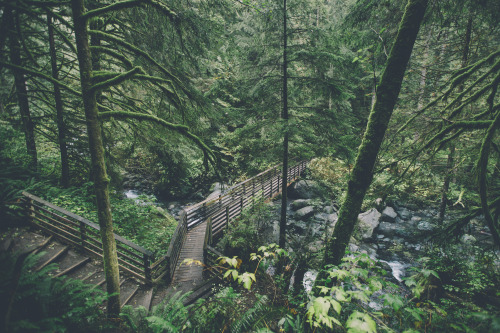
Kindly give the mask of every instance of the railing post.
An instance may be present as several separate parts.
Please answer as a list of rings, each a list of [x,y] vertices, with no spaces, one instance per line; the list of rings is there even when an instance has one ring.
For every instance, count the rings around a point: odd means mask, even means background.
[[[85,248],[86,234],[86,225],[81,220],[79,224],[80,228],[80,236],[82,248]]]
[[[226,206],[226,224],[228,227],[229,223],[229,206]]]
[[[146,282],[149,283],[152,281],[151,276],[150,260],[149,255],[145,254],[143,254],[144,270]]]
[[[28,198],[27,201],[26,205],[26,209],[28,214],[28,221],[33,224],[35,223],[35,216],[34,209],[33,200]]]

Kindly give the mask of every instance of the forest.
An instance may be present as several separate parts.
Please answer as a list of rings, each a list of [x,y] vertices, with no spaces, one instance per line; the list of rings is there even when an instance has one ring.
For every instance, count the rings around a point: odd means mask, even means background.
[[[500,332],[500,2],[495,0],[1,0],[0,13],[0,332]],[[98,268],[98,278],[83,269],[92,265]],[[182,271],[201,278],[183,281]],[[85,250],[81,263],[75,260]]]

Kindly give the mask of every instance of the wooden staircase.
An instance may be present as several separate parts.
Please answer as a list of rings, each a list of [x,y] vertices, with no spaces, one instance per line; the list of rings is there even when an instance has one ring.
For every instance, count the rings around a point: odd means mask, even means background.
[[[0,252],[21,253],[25,252],[40,253],[44,253],[37,264],[32,271],[38,271],[50,264],[57,264],[57,269],[51,272],[51,276],[55,278],[71,278],[78,279],[102,289],[106,291],[106,286],[102,261],[92,257],[76,248],[64,244],[60,242],[54,237],[28,227],[14,228],[6,232],[0,234]],[[126,272],[120,270],[120,290],[121,306],[130,305],[134,307],[142,306],[148,309],[162,301],[157,297],[153,297],[154,293],[162,294],[169,287],[165,286],[155,286],[147,285]]]
[[[307,161],[303,161],[288,169],[287,179],[281,179],[281,172],[278,166],[269,169],[258,175],[232,187],[217,198],[209,198],[182,211],[177,228],[172,238],[167,255],[156,259],[151,252],[115,234],[120,265],[120,290],[121,306],[130,305],[134,307],[142,306],[149,310],[177,290],[193,292],[184,302],[188,304],[201,297],[207,297],[212,291],[213,283],[220,280],[220,275],[208,276],[201,265],[186,265],[183,260],[190,259],[209,265],[214,263],[214,259],[222,255],[211,246],[213,237],[220,237],[224,229],[248,207],[253,207],[257,200],[270,200],[281,192],[281,186],[284,182],[288,185],[298,178],[307,165]],[[45,252],[33,270],[39,270],[54,262],[59,267],[51,274],[55,278],[67,277],[78,279],[106,290],[98,225],[44,200],[28,193],[23,193],[21,204],[25,207],[31,228],[13,228],[4,234],[0,233],[0,251],[23,252]]]

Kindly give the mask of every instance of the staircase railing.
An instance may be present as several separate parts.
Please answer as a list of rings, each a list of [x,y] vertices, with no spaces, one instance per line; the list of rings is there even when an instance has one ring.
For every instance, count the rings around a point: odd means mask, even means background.
[[[27,192],[22,192],[23,197],[22,200],[28,216],[28,221],[37,227],[47,232],[56,236],[65,242],[76,246],[88,253],[102,258],[103,254],[100,232],[100,226],[88,220],[69,211],[55,205]],[[117,248],[117,252],[120,269],[146,282],[152,282],[158,274],[151,264],[155,259],[153,253],[134,243],[129,241],[118,235],[114,234]]]

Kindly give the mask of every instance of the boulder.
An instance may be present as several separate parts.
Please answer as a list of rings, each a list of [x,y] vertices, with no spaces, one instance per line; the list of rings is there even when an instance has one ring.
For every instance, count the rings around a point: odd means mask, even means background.
[[[298,221],[290,219],[288,219],[287,224],[289,227],[300,234],[304,233],[307,229],[308,228],[307,223],[306,223],[303,221]]]
[[[476,242],[476,238],[473,236],[469,234],[465,234],[461,237],[460,241],[465,244],[472,244]]]
[[[422,221],[418,223],[417,228],[418,230],[423,231],[429,231],[427,232],[433,231],[436,227],[435,225],[430,223],[431,222],[426,221]]]
[[[381,214],[374,208],[368,211],[358,215],[358,221],[359,219],[358,228],[359,234],[362,239],[368,239],[372,237],[374,229],[379,225],[380,221]]]
[[[387,222],[384,221],[379,224],[375,232],[382,235],[377,235],[379,236],[383,235],[387,237],[392,237],[396,235],[396,232],[398,228],[400,228],[400,226],[398,226],[398,224]],[[380,237],[383,238],[385,237]]]
[[[333,206],[325,206],[323,211],[327,214],[331,214],[336,212],[335,207]]]
[[[382,214],[381,221],[391,222],[395,222],[397,215],[396,211],[392,207],[388,206],[382,211]]]
[[[299,220],[306,220],[314,215],[314,207],[310,206],[308,206],[300,209],[295,212],[294,217]]]
[[[288,194],[289,198],[296,199],[310,199],[318,196],[321,192],[319,185],[317,182],[309,180],[308,181],[300,180],[288,188]]]
[[[292,201],[290,205],[291,209],[295,211],[305,207],[310,206],[311,202],[311,199],[300,199]]]
[[[411,212],[406,208],[402,207],[397,213],[402,219],[406,220],[410,218],[411,218]]]
[[[328,224],[332,227],[336,224],[338,220],[338,216],[337,213],[327,214],[327,220]]]

